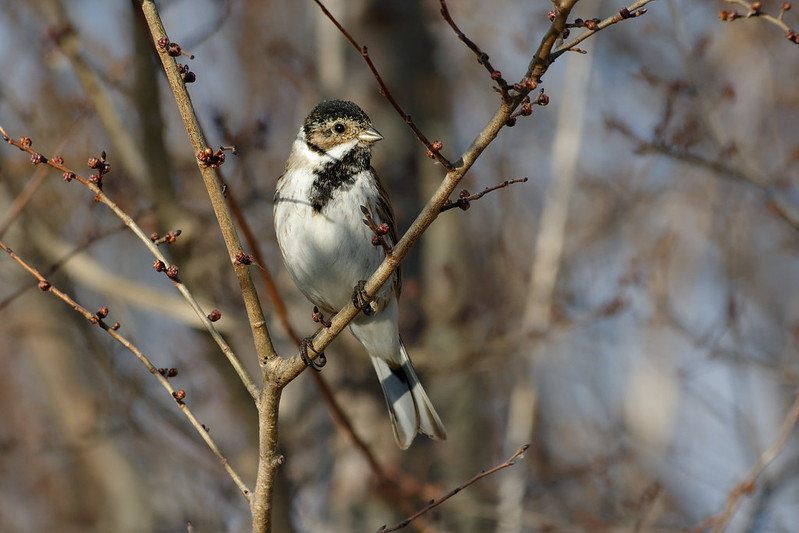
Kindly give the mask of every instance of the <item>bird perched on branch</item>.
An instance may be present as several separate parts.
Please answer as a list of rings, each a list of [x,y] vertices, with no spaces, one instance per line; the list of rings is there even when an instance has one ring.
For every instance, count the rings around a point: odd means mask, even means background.
[[[446,434],[442,423],[417,377],[398,332],[398,302],[401,286],[399,268],[375,295],[364,295],[362,281],[370,277],[383,261],[385,250],[372,242],[376,234],[363,220],[362,205],[366,209],[375,225],[387,224],[389,230],[382,237],[390,247],[398,241],[391,202],[371,165],[371,147],[382,138],[362,109],[352,102],[333,100],[319,103],[305,119],[292,146],[285,172],[278,182],[274,200],[274,220],[278,243],[288,272],[299,289],[312,303],[327,313],[334,313],[355,300],[362,311],[348,326],[367,351],[382,385],[397,442],[402,449],[408,448],[418,431],[436,439],[444,439]]]

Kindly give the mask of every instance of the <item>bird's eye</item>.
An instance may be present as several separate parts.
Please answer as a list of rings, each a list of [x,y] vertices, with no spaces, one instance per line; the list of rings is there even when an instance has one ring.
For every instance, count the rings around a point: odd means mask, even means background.
[[[335,132],[340,134],[344,132],[346,130],[346,126],[342,123],[336,123],[333,127],[333,128]]]

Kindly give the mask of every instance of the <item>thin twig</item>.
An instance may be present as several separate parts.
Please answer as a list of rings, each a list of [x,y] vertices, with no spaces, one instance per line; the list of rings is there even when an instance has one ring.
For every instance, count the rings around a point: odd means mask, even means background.
[[[36,269],[30,265],[0,240],[0,249],[7,254],[24,269],[38,280],[38,285],[41,290],[51,293],[68,305],[90,322],[97,325],[128,350],[138,359],[176,401],[181,410],[212,452],[217,458],[243,494],[249,500],[251,491],[221,452],[213,439],[186,404],[178,393],[183,391],[176,391],[166,377],[159,372],[157,368],[143,352],[127,339],[117,332],[118,324],[109,325],[104,319],[108,311],[93,313],[53,285]]]
[[[148,178],[147,158],[139,148],[131,129],[122,118],[115,107],[108,89],[100,82],[96,70],[92,68],[80,48],[78,34],[74,27],[63,22],[69,20],[65,2],[52,2],[52,6],[55,10],[55,19],[64,30],[50,33],[53,42],[69,61],[76,78],[83,89],[85,95],[108,135],[115,157],[119,159],[121,165],[139,187],[149,190],[152,184]],[[50,23],[56,25],[55,20]],[[50,10],[42,10],[46,13]]]
[[[107,237],[120,232],[124,230],[127,226],[121,224],[114,228],[105,229],[102,233],[92,235],[91,238],[73,248],[67,253],[55,260],[43,274],[47,278],[57,271],[70,259],[91,246],[101,241]],[[32,286],[25,285],[7,296],[2,300],[0,300],[0,311],[7,307],[20,296],[33,288]],[[1,239],[3,234],[0,234]]]
[[[459,38],[477,57],[478,63],[484,66],[489,73],[491,77],[499,86],[499,90],[504,98],[508,98],[511,87],[501,75],[500,71],[494,68],[489,60],[489,56],[460,29],[453,19],[448,9],[446,0],[440,0],[440,11],[443,18],[450,26]]]
[[[784,199],[764,180],[755,175],[742,171],[740,165],[729,165],[719,160],[712,160],[698,154],[671,145],[662,141],[648,141],[635,134],[629,126],[621,121],[608,119],[605,123],[607,127],[618,132],[628,139],[636,143],[636,152],[641,153],[650,152],[660,154],[676,160],[707,169],[711,171],[720,178],[738,182],[749,186],[762,196],[769,210],[775,214],[794,229],[799,229],[799,213],[789,200]]]
[[[325,6],[320,0],[314,0],[323,12],[363,57],[379,85],[381,92],[391,104],[406,123],[410,127],[417,137],[427,148],[430,154],[434,156],[444,167],[447,171],[451,171],[453,167],[452,163],[440,153],[415,124],[411,118],[401,107],[394,98],[377,70],[368,53],[366,46],[361,46],[338,21]]]
[[[391,246],[385,241],[385,235],[389,233],[389,228],[388,224],[384,222],[379,225],[375,223],[370,211],[366,206],[361,205],[360,207],[361,211],[365,218],[361,220],[370,228],[373,233],[372,244],[376,246],[381,246],[385,255],[391,255]]]
[[[387,528],[385,526],[378,529],[378,533],[387,533],[399,530],[405,527],[411,522],[420,516],[428,512],[441,504],[471,485],[483,478],[503,469],[514,465],[517,459],[521,457],[526,450],[528,449],[529,445],[525,445],[521,447],[503,463],[487,471],[482,472],[438,499],[432,501],[425,507],[413,515],[403,520],[391,527]]]
[[[45,164],[63,173],[66,181],[76,181],[84,185],[95,194],[95,200],[107,206],[134,234],[163,265],[167,269],[172,266],[168,260],[130,215],[125,212],[112,200],[105,194],[99,185],[85,178],[65,165],[60,157],[47,158],[32,148],[31,140],[27,138],[16,140],[10,137],[1,125],[0,132],[4,141],[31,155],[36,164]],[[206,329],[223,352],[250,394],[255,398],[257,394],[257,387],[245,368],[204,311],[193,295],[183,283],[177,278],[171,277],[172,282],[189,304]]]
[[[799,419],[799,390],[794,393],[794,401],[784,420],[779,434],[774,443],[761,454],[742,482],[736,485],[729,494],[726,501],[724,511],[712,519],[713,525],[712,533],[723,533],[738,507],[742,496],[754,491],[757,478],[762,474],[766,467],[776,459],[785,447]]]
[[[489,187],[478,193],[471,196],[467,190],[463,190],[459,195],[457,200],[448,202],[441,207],[441,212],[443,212],[457,207],[465,210],[469,209],[471,202],[479,199],[489,193],[506,187],[512,184],[519,183],[527,183],[528,177],[507,180],[500,184],[492,187]]]
[[[553,61],[558,57],[564,53],[575,49],[577,45],[607,27],[622,21],[640,16],[648,11],[642,7],[655,0],[638,0],[627,7],[621,9],[618,13],[603,20],[597,23],[593,29],[586,29],[583,33],[556,47],[549,56],[549,60]]]
[[[799,36],[793,28],[784,22],[784,16],[786,12],[792,5],[787,2],[783,2],[778,16],[773,16],[761,10],[761,2],[757,0],[751,2],[746,0],[723,0],[728,3],[744,7],[747,11],[744,15],[734,11],[720,11],[718,15],[722,21],[729,22],[738,19],[759,18],[779,28],[783,31],[784,37],[795,44],[799,44]]]
[[[46,177],[47,171],[45,167],[40,167],[28,181],[23,189],[6,212],[3,219],[0,223],[0,239],[4,235],[13,222],[32,198]],[[55,152],[60,153],[77,126],[81,123],[86,114],[82,112],[80,114],[65,131],[62,137],[56,145]]]

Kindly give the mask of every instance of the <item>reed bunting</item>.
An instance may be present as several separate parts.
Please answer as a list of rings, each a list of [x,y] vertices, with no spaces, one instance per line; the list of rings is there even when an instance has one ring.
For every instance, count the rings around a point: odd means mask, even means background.
[[[384,237],[390,246],[397,242],[395,221],[389,198],[371,165],[371,147],[382,138],[362,109],[352,102],[332,100],[321,102],[311,111],[298,132],[274,197],[274,221],[277,238],[287,270],[300,291],[315,305],[327,313],[335,313],[353,300],[353,287],[373,274],[384,259],[383,247],[373,245],[374,232],[363,222],[362,206],[367,207],[376,225],[387,223],[389,231]],[[398,445],[403,449],[408,448],[418,431],[436,439],[444,439],[446,435],[443,425],[418,379],[398,332],[398,301],[401,285],[399,268],[375,295],[370,295],[370,303],[362,302],[362,312],[349,325],[349,329],[367,350],[381,383]]]

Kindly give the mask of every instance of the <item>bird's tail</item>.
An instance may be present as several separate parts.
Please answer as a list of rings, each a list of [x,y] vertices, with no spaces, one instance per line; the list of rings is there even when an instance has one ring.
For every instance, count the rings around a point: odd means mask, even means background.
[[[446,439],[446,431],[440,419],[422,386],[414,370],[406,350],[400,340],[401,365],[374,356],[370,357],[380,381],[388,407],[396,440],[401,449],[408,449],[418,431],[435,439]]]

